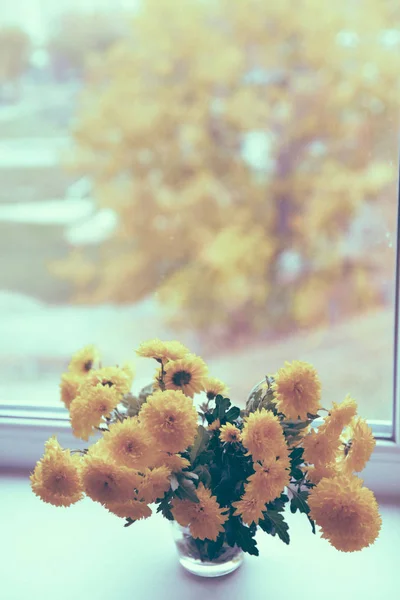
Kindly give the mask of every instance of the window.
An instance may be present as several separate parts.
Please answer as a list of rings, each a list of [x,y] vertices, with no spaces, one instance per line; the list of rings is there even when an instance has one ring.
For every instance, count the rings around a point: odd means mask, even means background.
[[[23,424],[51,425],[67,436],[67,422],[58,398],[58,380],[74,350],[90,342],[100,345],[105,363],[134,358],[133,350],[144,338],[178,338],[205,357],[212,373],[225,380],[236,403],[243,404],[252,386],[267,373],[273,373],[285,360],[300,359],[313,362],[321,376],[326,406],[350,393],[358,400],[361,413],[371,421],[386,458],[399,440],[394,381],[395,282],[398,211],[397,193],[400,9],[391,1],[363,2],[340,0],[322,11],[317,0],[309,0],[298,15],[286,0],[277,9],[260,0],[191,0],[183,11],[174,0],[121,1],[50,3],[28,0],[5,8],[0,17],[0,207],[1,284],[0,397],[3,422],[18,429]],[[138,368],[143,386],[153,374],[146,363]]]

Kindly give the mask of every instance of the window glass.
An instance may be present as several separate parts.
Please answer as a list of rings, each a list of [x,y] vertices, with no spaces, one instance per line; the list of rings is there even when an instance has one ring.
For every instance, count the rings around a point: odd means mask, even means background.
[[[397,0],[337,0],[333,3],[301,0],[294,11],[292,0],[269,3],[264,0],[168,0],[69,2],[28,0],[9,3],[0,16],[0,309],[0,400],[8,404],[50,405],[58,403],[58,379],[74,350],[88,343],[99,343],[105,362],[134,358],[134,348],[146,338],[180,339],[207,359],[212,374],[226,381],[236,403],[242,403],[255,383],[289,359],[312,361],[321,375],[326,406],[350,393],[358,400],[361,413],[371,420],[391,422],[393,409],[393,349],[397,199],[398,123],[400,55],[400,9]],[[139,365],[140,383],[152,376],[152,364]]]

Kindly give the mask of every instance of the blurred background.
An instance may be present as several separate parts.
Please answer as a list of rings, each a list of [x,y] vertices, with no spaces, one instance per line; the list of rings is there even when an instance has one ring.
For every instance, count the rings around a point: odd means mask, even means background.
[[[391,422],[393,407],[393,356],[400,72],[400,5],[397,0],[337,0],[322,7],[319,0],[279,1],[276,6],[263,0],[95,0],[15,0],[0,10],[0,403],[58,405],[58,380],[73,351],[88,343],[98,343],[107,362],[133,358],[138,343],[150,337],[182,340],[209,362],[211,372],[228,383],[233,401],[242,404],[253,385],[288,359],[311,360],[320,373],[326,406],[350,393],[359,401],[360,413],[371,420]],[[146,384],[147,364],[141,376]]]

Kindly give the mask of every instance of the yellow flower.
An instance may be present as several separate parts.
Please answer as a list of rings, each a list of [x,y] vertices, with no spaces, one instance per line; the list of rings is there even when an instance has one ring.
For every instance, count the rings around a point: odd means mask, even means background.
[[[45,502],[58,506],[69,506],[78,501],[83,497],[83,493],[80,474],[80,457],[71,455],[68,449],[64,452],[55,438],[51,438],[45,445],[45,452],[43,457],[37,464],[34,471],[30,477],[32,490],[35,494]]]
[[[166,389],[181,390],[188,396],[193,397],[195,393],[201,392],[204,387],[204,382],[207,375],[207,366],[201,358],[193,354],[189,354],[184,358],[168,362],[164,369],[165,372],[164,381]]]
[[[87,441],[89,436],[95,433],[95,428],[99,426],[104,416],[108,416],[115,409],[119,402],[119,397],[116,390],[112,387],[98,385],[87,390],[84,396],[80,395],[75,398],[70,407],[71,425],[75,436]]]
[[[191,400],[185,396],[182,392],[173,390],[168,390],[163,392],[159,391],[153,393],[142,407],[140,413],[140,420],[145,429],[154,440],[158,450],[173,453],[184,451],[188,447],[192,445],[197,431],[197,423],[198,417],[197,412]]]
[[[87,495],[93,500],[103,504],[116,503],[124,503],[129,500],[134,499],[134,490],[137,489],[141,481],[141,477],[138,472],[123,466],[116,465],[114,461],[98,455],[89,453],[84,459],[82,467],[82,480],[84,489]]]
[[[154,339],[141,343],[141,344],[136,352],[139,356],[147,358],[153,358],[161,362],[180,359],[190,353],[190,352],[184,345],[177,341],[172,341],[164,342],[158,339]]]
[[[307,413],[316,414],[320,408],[321,386],[317,373],[313,366],[305,362],[297,361],[293,361],[292,363],[286,362],[284,367],[278,370],[272,388],[274,391],[278,410],[284,414],[288,419],[307,419]]]
[[[341,464],[344,471],[348,474],[362,471],[366,465],[375,447],[376,442],[371,429],[364,419],[358,418],[353,420],[344,435],[343,440],[345,443],[345,455]]]
[[[265,503],[254,495],[254,491],[250,485],[246,490],[240,501],[233,502],[232,505],[236,510],[233,516],[240,516],[245,524],[250,525],[254,522],[257,524],[259,520],[263,518],[263,510],[265,510]]]
[[[283,449],[286,448],[286,443],[284,438],[283,431],[278,418],[270,411],[263,409],[252,413],[246,418],[241,436],[242,442],[244,446],[252,456],[254,461],[267,459],[273,457],[279,456]]]
[[[302,443],[304,450],[303,458],[307,462],[318,466],[326,465],[332,462],[335,458],[335,456],[339,449],[340,441],[336,434],[332,435],[324,430],[317,431],[313,430],[303,438]]]
[[[227,424],[222,426],[221,428],[219,437],[222,442],[229,443],[237,443],[241,441],[241,433],[239,429],[231,423],[227,423]]]
[[[381,519],[379,513],[379,508],[373,493],[368,489],[362,486],[362,480],[355,476],[348,477],[344,476],[331,479],[322,479],[318,485],[310,491],[308,502],[311,510],[310,515],[322,529],[322,537],[326,538],[336,549],[347,552],[357,551],[372,544],[378,536],[381,526]]]
[[[215,431],[219,430],[220,426],[221,426],[219,417],[215,420],[209,425],[207,429],[210,431]]]
[[[217,395],[221,395],[225,396],[227,394],[228,390],[227,386],[220,380],[216,378],[212,377],[207,377],[204,382],[204,389],[206,393],[208,400],[213,400]]]
[[[61,378],[60,388],[61,392],[61,399],[67,409],[69,409],[72,402],[78,394],[78,390],[80,385],[82,381],[81,377],[72,373],[64,373]]]
[[[145,430],[140,424],[136,418],[128,418],[123,421],[110,425],[109,430],[104,433],[104,447],[109,453],[112,458],[119,464],[133,468],[147,467],[153,464],[157,455],[157,450],[154,446],[151,439]]]
[[[338,404],[334,403],[332,408],[322,427],[320,429],[324,429],[328,432],[339,436],[345,426],[347,426],[355,416],[357,412],[357,402],[348,395],[347,395],[344,401]]]
[[[324,478],[332,478],[338,476],[338,471],[337,467],[335,463],[330,463],[332,464],[324,465],[322,464],[316,467],[312,466],[303,467],[303,471],[307,471],[307,479],[313,483],[317,484]]]
[[[94,456],[102,458],[106,460],[114,462],[110,455],[108,450],[105,445],[104,437],[102,436],[94,443],[89,447],[88,452],[85,456]]]
[[[246,491],[251,491],[251,495],[256,498],[265,505],[267,503],[272,501],[280,495],[285,487],[290,483],[290,474],[287,465],[289,461],[272,459],[261,464],[254,464],[255,473],[248,478],[249,483],[246,487]]]
[[[74,374],[80,376],[86,376],[93,367],[95,363],[99,360],[99,354],[97,349],[93,345],[89,345],[78,351],[73,355],[68,367],[69,371]]]
[[[173,474],[187,468],[190,466],[190,461],[178,454],[172,454],[164,452],[160,453],[155,463],[155,466],[166,466]]]
[[[197,504],[188,500],[181,500],[175,497],[172,503],[172,513],[176,521],[183,526],[189,526],[191,535],[195,538],[202,539],[207,539],[215,541],[220,533],[224,530],[223,524],[229,517],[225,514],[228,509],[220,507],[215,497],[211,495],[211,491],[201,483],[197,489],[197,494],[199,501]]]
[[[143,500],[149,503],[154,502],[159,498],[163,497],[170,487],[170,480],[171,472],[165,465],[151,469],[145,469],[141,482],[139,483],[137,497],[141,500]]]
[[[150,517],[152,515],[152,511],[150,507],[145,503],[137,500],[130,500],[126,502],[110,502],[104,505],[109,511],[119,517],[126,518],[130,518],[136,521]]]
[[[105,367],[92,371],[81,385],[80,395],[84,395],[89,392],[90,392],[91,388],[98,386],[111,387],[121,396],[129,392],[131,387],[132,379],[130,374],[122,368],[116,367]]]
[[[127,380],[128,392],[130,391],[132,386],[135,375],[136,370],[133,361],[131,361],[124,363],[124,364],[121,368],[122,371],[126,374],[128,379]]]

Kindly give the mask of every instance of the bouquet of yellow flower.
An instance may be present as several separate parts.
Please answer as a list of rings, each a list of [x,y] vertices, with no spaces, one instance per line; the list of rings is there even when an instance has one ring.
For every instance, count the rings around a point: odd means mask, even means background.
[[[32,490],[43,500],[57,506],[69,506],[83,498],[84,494],[125,520],[125,527],[151,516],[153,504],[163,516],[185,528],[184,542],[190,555],[203,561],[217,560],[230,547],[258,556],[255,536],[257,527],[289,544],[288,525],[285,520],[285,506],[289,505],[290,511],[304,513],[315,534],[315,523],[321,528],[323,536],[338,550],[349,552],[360,550],[374,542],[380,532],[381,520],[374,495],[355,474],[364,468],[376,443],[366,422],[357,416],[357,404],[350,396],[327,411],[320,406],[321,386],[315,368],[304,362],[286,363],[276,374],[269,376],[254,389],[243,409],[231,405],[225,384],[209,376],[205,362],[177,341],[152,340],[140,345],[138,356],[156,359],[155,380],[135,397],[131,392],[134,373],[131,367],[101,367],[96,349],[90,345],[75,355],[61,381],[61,399],[69,410],[74,435],[84,440],[97,435],[96,441],[86,450],[62,449],[54,437],[47,442],[45,452],[31,476]],[[194,396],[203,394],[203,400],[195,405]]]

